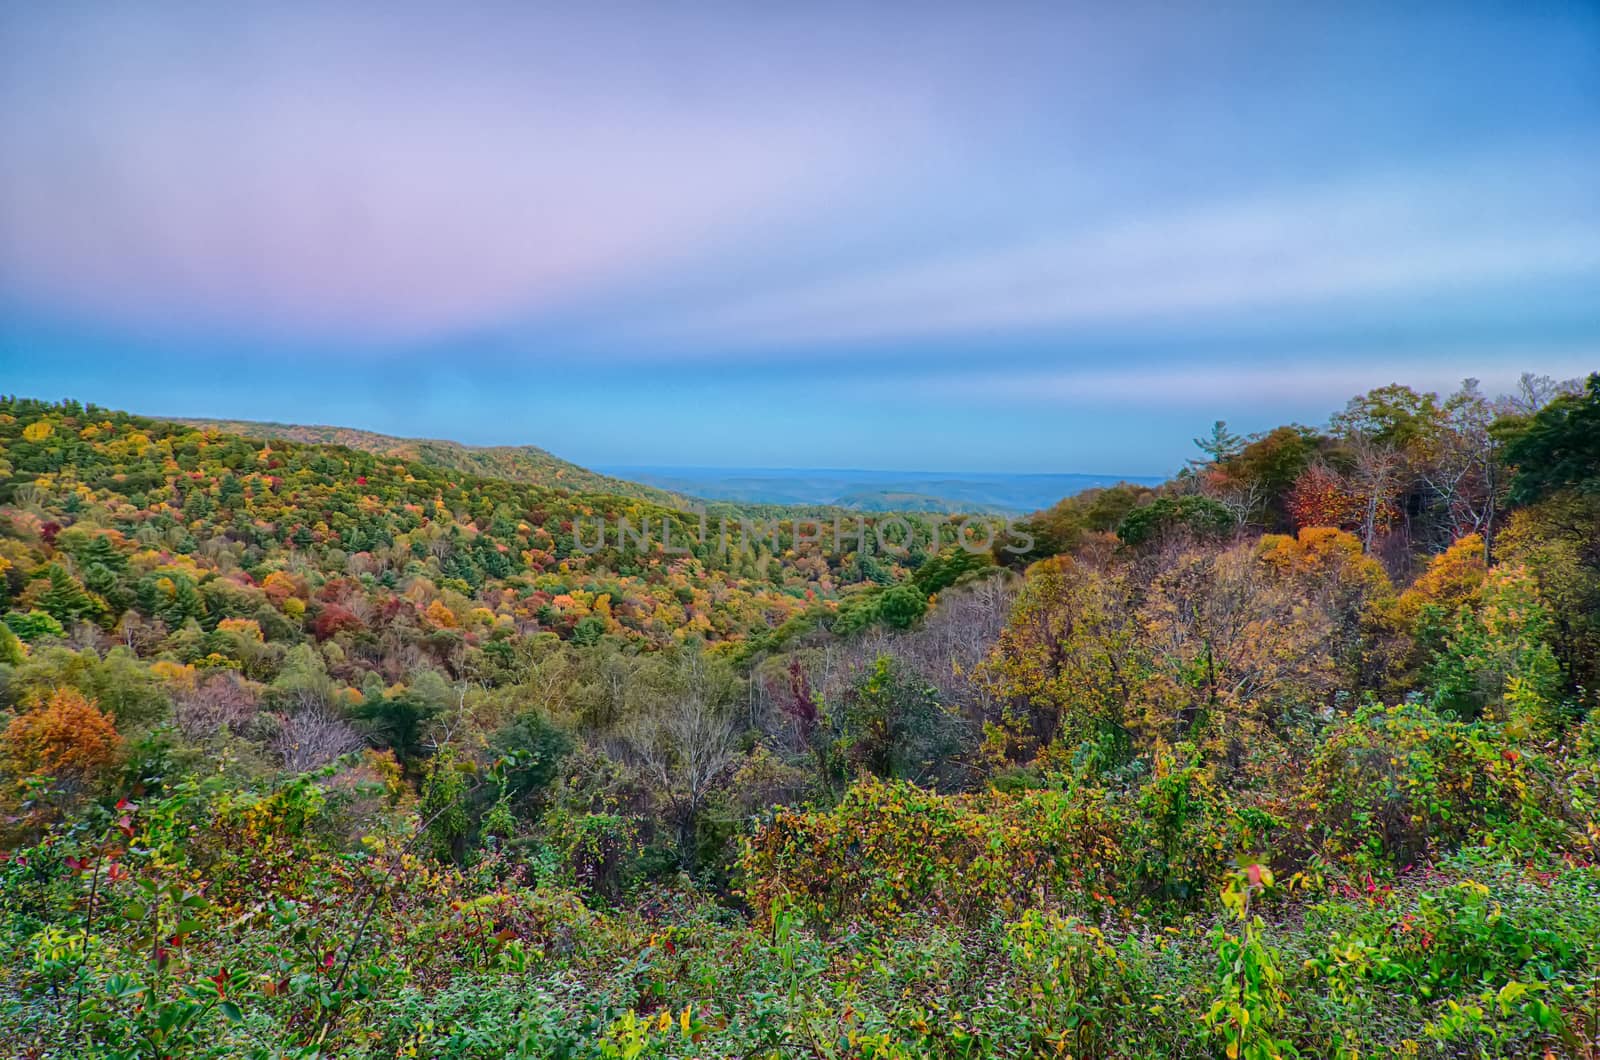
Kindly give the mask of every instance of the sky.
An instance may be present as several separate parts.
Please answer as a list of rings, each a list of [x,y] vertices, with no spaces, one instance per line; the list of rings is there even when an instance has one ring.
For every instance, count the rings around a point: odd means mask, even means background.
[[[326,423],[481,444],[536,444],[580,463],[1163,474],[1179,468],[1214,419],[1246,432],[1289,421],[1321,423],[1353,394],[1391,382],[1448,391],[1469,375],[1503,391],[1525,370],[1567,378],[1600,369],[1600,3],[960,3],[317,4],[277,3],[10,4],[0,18],[0,391],[162,414]]]

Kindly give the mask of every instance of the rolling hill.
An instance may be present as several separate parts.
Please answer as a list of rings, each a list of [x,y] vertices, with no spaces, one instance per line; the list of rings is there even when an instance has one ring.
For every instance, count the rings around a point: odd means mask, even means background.
[[[696,501],[684,494],[591,471],[534,446],[471,446],[449,440],[405,438],[345,427],[202,418],[171,417],[172,422],[217,429],[227,433],[268,440],[284,440],[315,444],[333,444],[380,455],[392,456],[474,476],[589,493],[600,493],[628,497],[680,509],[691,507]]]

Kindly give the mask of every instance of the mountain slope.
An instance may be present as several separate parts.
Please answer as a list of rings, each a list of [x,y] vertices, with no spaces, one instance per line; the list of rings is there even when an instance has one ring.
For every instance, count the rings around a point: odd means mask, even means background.
[[[475,476],[590,493],[601,493],[633,498],[680,509],[694,504],[690,496],[594,472],[532,445],[479,447],[446,440],[406,438],[344,427],[217,419],[173,417],[171,421],[264,440],[284,440],[315,444],[334,444],[366,452],[405,459]]]

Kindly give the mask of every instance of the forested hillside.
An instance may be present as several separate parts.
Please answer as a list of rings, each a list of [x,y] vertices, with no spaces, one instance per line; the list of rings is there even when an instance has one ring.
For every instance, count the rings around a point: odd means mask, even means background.
[[[693,503],[689,497],[635,482],[600,474],[559,458],[535,446],[469,446],[446,440],[401,438],[352,428],[249,421],[178,418],[177,422],[251,438],[337,445],[385,456],[422,463],[471,475],[591,493],[602,493],[631,497],[670,507],[686,507]]]
[[[1238,436],[1218,422],[1185,472],[1159,487],[1125,485],[1077,494],[974,550],[969,519],[890,551],[874,548],[878,522],[841,542],[793,510],[776,537],[699,538],[695,515],[610,486],[367,446],[253,437],[67,403],[0,400],[0,1028],[10,1053],[39,1056],[820,1057],[1600,1057],[1600,373],[1579,384],[1528,378],[1513,396],[1379,389],[1353,399],[1324,423]],[[620,518],[666,528],[682,552],[615,539]],[[585,546],[599,517],[614,531],[602,548]]]

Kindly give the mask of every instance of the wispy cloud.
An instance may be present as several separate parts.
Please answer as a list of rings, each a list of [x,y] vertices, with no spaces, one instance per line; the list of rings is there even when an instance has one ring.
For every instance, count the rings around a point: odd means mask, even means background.
[[[431,409],[430,434],[592,445],[609,460],[642,462],[669,436],[684,462],[724,463],[766,435],[762,461],[796,464],[869,447],[878,466],[992,466],[1163,467],[1213,413],[1253,402],[1259,423],[1339,405],[1353,391],[1393,379],[1437,389],[1468,373],[1506,382],[1517,369],[1579,372],[1600,348],[1600,9],[1593,4],[1454,6],[1123,3],[807,4],[440,4],[240,0],[234,4],[0,4],[0,366],[13,389],[147,408],[231,409],[269,418],[405,422]],[[928,409],[936,405],[948,450],[930,449]]]
[[[311,9],[255,10],[255,18],[217,19],[195,9],[187,19],[50,16],[0,37],[0,54],[16,60],[0,77],[0,129],[8,159],[0,171],[0,299],[116,323],[143,321],[176,331],[200,321],[244,334],[394,343],[425,339],[535,315],[674,270],[727,243],[850,197],[896,159],[885,140],[915,140],[921,119],[916,93],[862,73],[787,85],[758,64],[734,61],[700,72],[719,44],[706,19],[666,26],[597,16],[562,18],[506,9],[498,21],[472,17],[358,19],[330,8],[326,18],[306,17]]]
[[[784,346],[1001,333],[1128,321],[1172,321],[1229,312],[1455,290],[1492,281],[1544,280],[1600,272],[1600,199],[1589,182],[1600,155],[1536,158],[1484,171],[1436,171],[1154,213],[1005,245],[912,260],[847,275],[680,310],[641,325],[642,336],[717,347]]]

